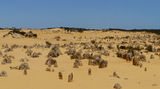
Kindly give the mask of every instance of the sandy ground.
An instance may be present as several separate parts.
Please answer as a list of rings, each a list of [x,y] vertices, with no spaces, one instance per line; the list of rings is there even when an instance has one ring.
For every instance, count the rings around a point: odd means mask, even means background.
[[[73,42],[88,42],[92,39],[97,39],[102,38],[106,36],[123,37],[128,35],[133,36],[143,35],[148,34],[144,32],[138,33],[129,32],[111,31],[107,32],[97,31],[90,31],[81,33],[75,32],[70,33],[70,34],[62,32],[54,32],[47,30],[33,30],[33,33],[37,33],[38,34],[38,38],[17,38],[7,37],[3,38],[3,35],[7,33],[9,31],[7,30],[2,30],[4,31],[0,31],[0,50],[2,51],[3,55],[6,54],[14,56],[15,58],[13,59],[11,64],[6,64],[4,65],[0,64],[0,71],[5,70],[9,76],[5,77],[0,77],[0,89],[113,89],[113,87],[115,83],[119,83],[122,87],[122,89],[160,89],[160,57],[155,55],[155,59],[151,59],[149,58],[152,53],[146,53],[147,61],[148,62],[143,62],[143,66],[142,68],[135,66],[133,66],[131,62],[127,62],[124,60],[120,58],[116,57],[116,52],[112,51],[108,51],[110,52],[110,56],[103,56],[104,59],[108,61],[108,65],[106,68],[100,69],[96,66],[89,66],[88,63],[87,59],[82,60],[83,66],[82,66],[78,68],[73,68],[73,64],[74,60],[71,60],[69,56],[63,52],[67,51],[63,48],[61,48],[61,50],[63,54],[58,57],[53,59],[56,59],[58,63],[58,67],[57,68],[51,67],[56,71],[52,72],[45,71],[46,67],[45,62],[47,59],[47,55],[50,50],[51,49],[39,48],[41,49],[34,48],[33,50],[37,52],[41,52],[43,54],[38,58],[32,58],[26,55],[25,53],[26,49],[20,48],[15,49],[11,52],[5,53],[3,48],[2,50],[1,48],[4,43],[10,45],[14,44],[23,45],[28,45],[41,44],[45,45],[45,41],[48,41],[54,44],[61,44]],[[28,58],[29,62],[30,70],[28,70],[28,74],[24,75],[22,70],[10,70],[9,66],[16,66],[21,64],[20,59],[23,58]],[[73,82],[69,83],[67,82],[68,80],[68,74],[70,73],[73,72],[74,77]],[[61,39],[65,39],[68,41],[57,41],[53,38],[60,35]],[[62,72],[63,74],[63,80],[59,80],[58,77],[58,72]],[[116,78],[112,76],[113,72],[117,72],[120,77],[121,78]],[[92,75],[88,75],[88,68],[92,68]],[[119,43],[121,41],[117,40],[116,39],[115,43]],[[147,71],[143,71],[145,67],[147,67]],[[3,57],[0,57],[0,61],[2,61]],[[77,38],[82,37],[82,40]],[[74,36],[76,37],[74,40]],[[155,34],[150,34],[153,35]]]

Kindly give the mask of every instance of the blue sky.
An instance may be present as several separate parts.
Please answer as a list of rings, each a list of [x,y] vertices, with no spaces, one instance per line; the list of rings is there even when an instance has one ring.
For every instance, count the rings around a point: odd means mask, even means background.
[[[8,27],[29,28],[39,28],[54,27],[58,27],[62,26],[71,27],[92,28],[115,28],[136,29],[146,28],[151,29],[156,29],[160,28],[160,0],[0,0],[0,27]]]

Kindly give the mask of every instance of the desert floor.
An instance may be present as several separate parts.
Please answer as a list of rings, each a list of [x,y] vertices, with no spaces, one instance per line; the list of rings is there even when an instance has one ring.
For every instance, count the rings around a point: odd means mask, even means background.
[[[57,32],[50,30],[31,30],[39,36],[36,38],[29,38],[21,37],[13,38],[10,36],[4,37],[2,36],[10,31],[8,30],[2,30],[0,33],[0,51],[4,54],[11,55],[15,57],[10,64],[6,64],[4,65],[0,64],[0,71],[7,71],[7,77],[0,77],[0,89],[113,89],[114,83],[119,83],[122,87],[122,89],[160,89],[160,57],[156,54],[154,59],[150,59],[150,55],[155,53],[151,52],[145,53],[147,62],[142,62],[143,65],[142,68],[132,65],[132,62],[127,62],[123,59],[116,56],[116,49],[111,50],[107,49],[111,55],[107,56],[102,56],[103,59],[108,61],[108,67],[99,69],[98,66],[94,66],[88,65],[88,59],[83,59],[82,61],[83,65],[78,68],[73,68],[74,58],[73,60],[65,53],[66,49],[61,47],[62,55],[53,59],[57,60],[58,68],[52,67],[55,71],[51,72],[46,71],[47,65],[44,64],[47,59],[47,55],[51,48],[33,48],[34,51],[42,53],[38,58],[33,58],[25,54],[26,49],[22,48],[17,48],[10,52],[4,52],[5,49],[2,49],[2,45],[7,44],[10,46],[14,44],[21,45],[26,45],[31,46],[37,44],[45,45],[45,41],[49,41],[53,44],[61,44],[59,45],[68,44],[71,42],[75,43],[82,42],[89,42],[93,39],[99,41],[106,36],[120,37],[131,36],[133,37],[145,35],[150,35],[152,36],[156,34],[141,32],[133,32],[111,31],[106,32],[98,31],[86,31],[82,33],[75,32],[67,33],[61,32]],[[27,58],[30,68],[27,75],[24,75],[22,70],[11,70],[9,66],[18,66],[21,64],[20,59],[23,58]],[[102,45],[106,48],[109,43],[119,44],[122,40],[122,39],[118,40],[111,40],[109,41],[105,40],[101,40],[107,43]],[[68,83],[68,74],[72,72],[74,76],[73,82]],[[58,79],[58,72],[63,72],[63,80]],[[113,72],[117,72],[120,77],[121,78],[117,78],[113,77]],[[92,68],[92,74],[88,76],[88,68]],[[58,41],[54,38],[59,35],[61,38],[60,40]],[[3,56],[0,57],[0,63],[3,59]],[[147,68],[147,71],[144,71],[145,67]],[[23,30],[27,32],[29,30]],[[65,41],[61,40],[62,39],[65,39]]]

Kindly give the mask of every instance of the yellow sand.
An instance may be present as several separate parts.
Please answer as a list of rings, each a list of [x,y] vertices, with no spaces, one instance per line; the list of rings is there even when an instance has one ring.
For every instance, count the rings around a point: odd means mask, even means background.
[[[8,55],[12,55],[16,58],[12,60],[13,63],[4,65],[0,64],[0,71],[4,70],[8,73],[8,77],[0,77],[0,89],[113,89],[113,87],[115,83],[119,83],[122,87],[122,89],[160,89],[160,57],[156,56],[155,55],[155,59],[151,59],[149,58],[151,53],[146,54],[147,58],[147,60],[151,62],[150,63],[146,62],[143,63],[143,67],[142,68],[138,67],[132,65],[132,63],[128,63],[124,60],[116,57],[115,52],[109,51],[110,52],[110,56],[109,57],[103,56],[104,60],[108,60],[108,67],[103,69],[99,69],[98,66],[89,66],[87,60],[82,60],[83,66],[77,69],[73,68],[73,64],[74,60],[71,60],[69,56],[65,54],[64,55],[65,49],[61,48],[63,55],[62,55],[57,58],[54,58],[57,60],[58,64],[58,68],[54,68],[55,72],[48,72],[44,70],[48,67],[44,64],[47,59],[47,55],[50,50],[50,49],[39,49],[33,48],[37,51],[35,52],[40,52],[43,54],[38,58],[34,58],[28,57],[25,53],[26,49],[18,48],[11,52],[7,53]],[[107,36],[117,36],[121,37],[129,35],[134,35],[134,36],[147,34],[145,32],[137,33],[130,32],[112,31],[107,32],[97,31],[90,31],[82,33],[74,32],[70,33],[70,34],[63,32],[57,32],[50,30],[33,30],[33,33],[37,33],[38,34],[38,38],[15,38],[9,37],[3,38],[3,35],[7,33],[9,31],[7,30],[2,30],[4,31],[0,31],[0,49],[2,44],[6,44],[6,42],[9,46],[13,44],[24,45],[45,44],[45,41],[48,41],[54,44],[58,43],[61,44],[72,42],[88,42],[92,39],[96,39],[101,38]],[[29,62],[30,70],[28,70],[28,74],[27,75],[23,75],[23,71],[19,70],[10,70],[9,66],[16,66],[21,64],[20,59],[23,58],[28,58]],[[72,71],[73,73],[74,78],[73,82],[69,83],[67,81],[68,76]],[[66,39],[68,41],[57,41],[53,38],[59,35],[62,39]],[[58,72],[60,72],[60,70],[63,74],[63,80],[59,80],[58,77]],[[120,79],[113,77],[112,76],[113,72],[117,72],[120,77]],[[92,68],[92,75],[88,76],[88,68]],[[82,39],[78,41],[78,37],[81,37],[82,35]],[[147,67],[147,71],[144,71],[144,67]],[[1,56],[0,58],[0,62],[1,62],[3,58]],[[157,86],[152,86],[152,84],[157,84]],[[76,36],[76,39],[73,39],[74,36]],[[88,39],[84,39],[85,36]],[[116,44],[119,41],[115,41]],[[4,54],[4,50],[2,50],[3,54]],[[27,31],[29,30],[25,30],[23,31]]]

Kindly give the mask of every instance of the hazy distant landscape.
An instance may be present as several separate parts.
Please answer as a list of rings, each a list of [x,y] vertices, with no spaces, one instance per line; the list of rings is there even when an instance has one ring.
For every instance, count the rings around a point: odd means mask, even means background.
[[[156,33],[156,34],[160,34],[160,29],[119,29],[115,28],[103,29],[90,29],[82,28],[68,27],[55,27],[51,28],[47,28],[37,29],[34,30],[38,30],[49,29],[60,28],[66,30],[67,31],[68,30],[74,32],[80,32],[93,30],[96,31],[109,31],[113,30],[122,31],[135,32],[142,32],[142,31]],[[15,30],[13,29],[20,30],[24,28],[18,28],[12,27],[14,28],[0,28],[0,30],[4,30],[8,29],[11,30]]]

